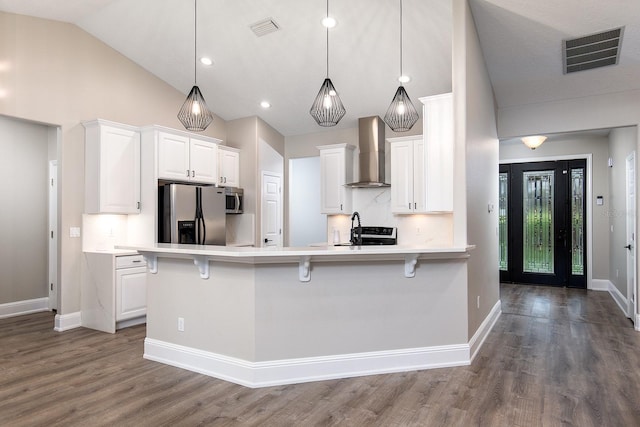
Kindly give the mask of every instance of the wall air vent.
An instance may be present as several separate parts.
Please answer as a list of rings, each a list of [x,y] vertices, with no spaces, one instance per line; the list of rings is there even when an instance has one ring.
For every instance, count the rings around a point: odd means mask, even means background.
[[[563,40],[563,72],[564,74],[618,64],[624,27],[618,28],[578,38]]]
[[[250,25],[250,29],[253,31],[256,36],[260,37],[265,35],[279,30],[280,26],[271,18],[268,18]]]

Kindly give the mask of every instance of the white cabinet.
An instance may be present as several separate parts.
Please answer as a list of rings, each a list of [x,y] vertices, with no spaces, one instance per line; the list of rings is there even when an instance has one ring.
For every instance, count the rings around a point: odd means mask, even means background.
[[[328,214],[350,214],[352,209],[351,198],[351,189],[344,186],[353,181],[353,151],[355,147],[347,144],[335,144],[333,145],[320,146],[316,147],[320,150],[321,188],[321,213]]]
[[[239,169],[240,161],[240,151],[235,148],[220,145],[218,148],[218,183],[220,186],[231,187],[240,187],[240,182],[239,177],[240,173]]]
[[[85,213],[135,214],[140,212],[140,132],[134,127],[101,120],[82,123],[85,128]]]
[[[426,198],[425,189],[425,167],[424,144],[422,135],[389,139],[390,147],[391,203],[391,209],[393,213],[422,213],[426,212],[425,202]]]
[[[158,164],[158,178],[170,180],[215,184],[218,178],[217,167],[217,143],[207,139],[194,137],[184,134],[159,131],[157,136]]]
[[[146,322],[146,296],[147,274],[146,263],[142,255],[134,254],[117,254],[105,252],[84,252],[84,258],[81,268],[81,322],[84,327],[112,333],[121,328]]]
[[[116,274],[115,278],[116,288],[116,321],[126,320],[146,315],[146,277],[147,273],[144,260],[141,255],[132,255],[128,256],[116,256]]]
[[[423,122],[425,162],[426,208],[427,212],[453,212],[454,152],[453,93],[444,94],[420,98],[423,105]]]

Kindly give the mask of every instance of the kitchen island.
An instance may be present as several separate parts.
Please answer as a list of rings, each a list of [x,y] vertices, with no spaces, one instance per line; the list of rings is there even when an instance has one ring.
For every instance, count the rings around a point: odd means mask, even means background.
[[[140,252],[146,259],[149,272],[147,280],[147,334],[144,353],[145,358],[180,367],[251,387],[257,387],[373,374],[469,364],[471,359],[467,321],[467,261],[471,247],[434,248],[393,246],[274,248],[259,248],[159,244],[151,246],[122,246]]]

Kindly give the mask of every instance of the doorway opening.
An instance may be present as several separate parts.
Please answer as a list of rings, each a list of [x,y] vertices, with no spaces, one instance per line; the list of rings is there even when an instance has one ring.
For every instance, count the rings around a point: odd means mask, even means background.
[[[499,183],[499,208],[500,280],[506,282],[587,288],[587,165],[584,159],[523,163],[500,164]]]

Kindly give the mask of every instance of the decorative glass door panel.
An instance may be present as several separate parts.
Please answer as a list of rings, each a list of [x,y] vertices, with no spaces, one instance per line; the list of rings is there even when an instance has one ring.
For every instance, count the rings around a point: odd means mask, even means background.
[[[524,263],[523,268],[524,272],[539,273],[554,273],[554,170],[536,172],[523,172],[523,198],[522,202],[523,212],[522,242]]]
[[[586,288],[586,244],[585,214],[586,210],[585,183],[586,160],[572,160],[501,165],[499,177],[499,259],[500,277],[501,281]]]
[[[508,172],[500,172],[499,175],[499,267],[501,271],[506,271],[508,268],[508,231]]]

